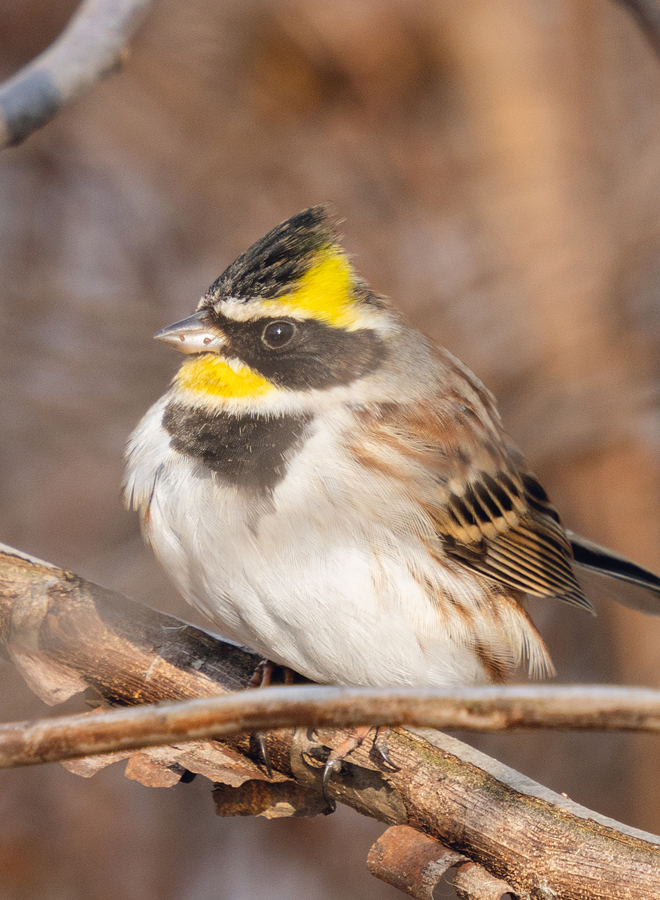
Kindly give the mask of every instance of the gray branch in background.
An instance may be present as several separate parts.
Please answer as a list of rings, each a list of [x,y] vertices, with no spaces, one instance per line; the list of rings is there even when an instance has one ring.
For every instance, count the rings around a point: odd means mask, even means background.
[[[141,21],[152,0],[84,0],[64,31],[51,46],[0,87],[0,148],[20,143],[32,133],[55,117],[59,110],[76,99],[103,77],[119,67],[125,48]]]
[[[119,68],[126,47],[135,32],[152,0],[84,0],[65,30],[51,46],[0,87],[0,149],[20,143],[36,130],[54,118],[61,109],[78,98],[104,76]],[[656,53],[660,56],[660,6],[656,0],[615,0],[630,11]]]
[[[655,0],[615,0],[622,6],[627,8],[648,40],[656,54],[660,56],[660,4]]]

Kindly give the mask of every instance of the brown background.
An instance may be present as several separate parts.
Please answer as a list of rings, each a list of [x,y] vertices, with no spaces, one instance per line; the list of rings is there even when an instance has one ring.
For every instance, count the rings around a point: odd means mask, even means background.
[[[345,218],[346,243],[360,272],[379,290],[394,297],[413,322],[466,361],[498,396],[505,422],[544,482],[568,525],[660,571],[660,65],[623,7],[605,0],[261,0],[158,0],[141,30],[124,69],[0,161],[0,539],[168,611],[191,616],[142,546],[135,518],[123,511],[118,497],[124,440],[144,410],[161,394],[179,359],[150,340],[155,330],[191,312],[202,291],[238,253],[277,222],[309,205],[331,199]],[[312,821],[219,820],[213,813],[207,782],[157,791],[124,780],[120,765],[86,781],[54,767],[0,773],[0,899],[237,900],[244,898],[392,898],[398,894],[364,872],[365,851],[382,827],[347,812]],[[660,833],[660,769],[657,737],[514,735],[473,740],[489,752],[578,801],[637,826]],[[544,603],[534,612],[564,680],[659,684],[660,623],[617,608],[600,608],[598,621],[559,604]],[[0,2],[0,75],[8,75],[53,40],[76,4],[62,0]],[[7,663],[0,663],[0,716],[7,721],[45,713]]]

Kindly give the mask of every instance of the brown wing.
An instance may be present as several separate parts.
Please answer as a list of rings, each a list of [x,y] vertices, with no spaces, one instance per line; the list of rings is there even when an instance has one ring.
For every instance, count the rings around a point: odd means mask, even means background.
[[[447,554],[470,568],[507,585],[538,596],[552,596],[591,610],[591,605],[584,596],[572,570],[572,549],[557,515],[535,475],[525,471],[518,474],[499,469],[492,472],[477,471],[472,473],[462,494],[450,493],[446,503],[435,512],[434,521]]]
[[[444,553],[464,566],[495,581],[530,594],[555,597],[592,611],[572,571],[572,549],[556,512],[536,477],[525,468],[521,454],[509,443],[503,431],[491,396],[474,377],[456,363],[456,381],[451,391],[439,392],[429,404],[388,404],[359,413],[365,428],[360,454],[370,453],[369,464],[387,468],[389,475],[406,481],[432,520]],[[395,449],[400,463],[386,466],[382,460]]]

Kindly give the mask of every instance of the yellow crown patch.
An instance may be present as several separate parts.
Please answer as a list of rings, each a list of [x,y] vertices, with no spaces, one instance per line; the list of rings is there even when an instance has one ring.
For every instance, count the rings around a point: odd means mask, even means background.
[[[351,267],[345,256],[337,248],[328,248],[320,252],[321,260],[307,271],[298,282],[295,290],[272,301],[263,301],[263,312],[267,314],[272,312],[278,315],[289,314],[294,317],[310,317],[326,323],[334,327],[350,330],[360,327],[361,317],[353,292],[355,278]]]

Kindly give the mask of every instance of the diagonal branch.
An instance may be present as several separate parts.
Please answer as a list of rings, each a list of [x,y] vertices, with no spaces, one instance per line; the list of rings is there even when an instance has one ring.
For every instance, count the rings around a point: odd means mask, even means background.
[[[622,826],[559,796],[467,746],[436,732],[413,732],[395,728],[387,740],[395,770],[373,756],[368,740],[352,754],[343,774],[331,780],[330,795],[358,810],[389,824],[406,825],[440,842],[455,853],[453,864],[466,857],[487,871],[461,863],[456,884],[490,879],[502,897],[502,882],[521,896],[531,897],[660,899],[660,838]],[[126,705],[179,697],[204,697],[234,690],[247,684],[255,663],[254,655],[172,618],[149,610],[66,572],[6,549],[0,556],[0,636],[10,656],[40,694],[52,702],[91,684],[108,704]],[[214,794],[222,812],[255,812],[271,789],[271,807],[323,811],[320,782],[327,747],[335,746],[344,736],[321,730],[316,738],[303,729],[281,729],[268,735],[274,775],[269,779],[248,736],[233,736],[220,743],[189,744],[135,754],[128,764],[134,778],[152,752],[171,769],[198,771],[220,784]],[[285,692],[275,689],[247,697],[257,705],[247,720],[237,706],[233,709],[234,726],[254,728],[272,698],[284,698]],[[160,713],[170,713],[158,707],[147,712],[157,724]],[[362,719],[364,712],[349,706],[344,713]],[[310,687],[305,691],[319,699],[325,689]],[[90,714],[92,740],[96,731],[95,714]],[[276,717],[276,724],[294,721]],[[349,697],[350,690],[335,695]]]
[[[127,44],[140,23],[151,0],[84,0],[61,36],[45,51],[0,87],[0,148],[20,143],[34,131],[48,122],[66,105],[74,101],[99,80],[118,68]]]

